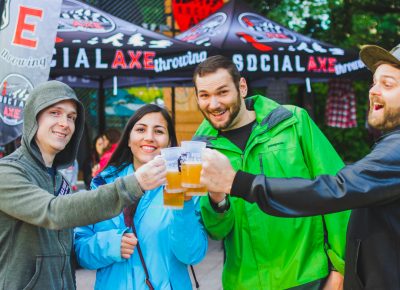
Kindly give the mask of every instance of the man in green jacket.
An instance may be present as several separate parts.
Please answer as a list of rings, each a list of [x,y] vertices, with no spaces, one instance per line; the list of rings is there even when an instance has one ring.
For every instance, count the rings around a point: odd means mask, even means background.
[[[303,109],[292,106],[282,106],[271,100],[259,95],[243,100],[247,93],[246,80],[242,78],[233,62],[222,56],[212,56],[196,67],[193,79],[195,85],[198,105],[205,118],[196,133],[194,139],[207,142],[208,148],[216,149],[228,157],[235,171],[239,170],[231,191],[240,190],[241,185],[249,182],[250,174],[264,174],[271,177],[304,177],[311,178],[321,174],[334,174],[343,167],[343,163],[329,142]],[[213,239],[225,239],[226,259],[223,270],[223,286],[225,290],[236,289],[258,289],[262,290],[297,289],[341,289],[343,280],[345,237],[349,212],[303,218],[281,218],[270,216],[261,211],[257,205],[222,193],[210,192],[208,196],[201,199],[201,212],[206,229]],[[212,168],[214,151],[206,149],[203,155],[203,168]],[[217,179],[232,178],[224,172],[219,172],[210,177]],[[202,177],[202,182],[207,185],[207,178]]]
[[[72,194],[70,186],[64,177],[59,173],[58,169],[68,167],[75,160],[84,125],[84,112],[83,107],[70,87],[58,81],[51,81],[40,85],[33,89],[24,109],[24,125],[21,147],[10,155],[0,160],[0,290],[9,290],[33,289],[38,290],[68,290],[75,289],[74,269],[71,262],[73,237],[72,228],[76,226],[91,224],[114,217],[120,213],[124,206],[137,203],[145,190],[157,187],[165,182],[166,169],[163,160],[156,159],[146,164],[146,168],[142,167],[133,175],[118,179],[113,183],[92,191],[83,191]]]

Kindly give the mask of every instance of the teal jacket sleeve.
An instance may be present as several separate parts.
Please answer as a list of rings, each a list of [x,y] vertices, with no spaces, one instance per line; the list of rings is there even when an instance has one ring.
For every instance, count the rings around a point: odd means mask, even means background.
[[[116,262],[120,262],[124,260],[121,256],[121,241],[123,234],[129,229],[124,227],[117,227],[118,222],[114,223],[113,220],[118,220],[119,216],[112,219],[100,222],[96,224],[74,228],[74,245],[77,258],[80,265],[88,269],[99,269],[110,265]],[[114,177],[109,180],[104,179],[101,174],[92,179],[91,188],[93,190],[98,188],[109,182],[113,182]]]
[[[74,245],[78,261],[81,266],[90,269],[97,269],[105,267],[117,262],[120,262],[126,259],[121,257],[121,242],[122,236],[128,229],[111,229],[109,230],[96,232],[95,225],[79,227],[74,229],[75,237]],[[105,222],[112,223],[110,220]]]
[[[199,197],[194,197],[189,201],[185,201],[184,208],[181,210],[173,210],[173,216],[170,228],[170,238],[172,250],[175,255],[182,263],[189,264],[197,264],[204,258],[207,252],[208,244],[207,234],[206,233],[204,227],[201,223],[200,219],[199,204]]]

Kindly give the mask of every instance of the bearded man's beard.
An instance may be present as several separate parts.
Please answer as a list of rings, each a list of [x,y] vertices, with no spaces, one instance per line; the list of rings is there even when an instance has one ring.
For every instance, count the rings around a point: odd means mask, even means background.
[[[394,108],[383,108],[384,112],[383,116],[379,117],[373,116],[371,108],[368,117],[368,124],[372,127],[378,130],[384,131],[385,132],[393,130],[395,128],[400,126],[400,108],[392,109]]]

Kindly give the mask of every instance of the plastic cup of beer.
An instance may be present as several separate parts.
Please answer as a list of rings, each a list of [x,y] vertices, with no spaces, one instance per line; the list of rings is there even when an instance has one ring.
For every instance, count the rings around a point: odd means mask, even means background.
[[[161,149],[161,155],[164,159],[166,163],[167,170],[167,174],[166,178],[167,180],[166,184],[163,190],[163,195],[164,207],[175,209],[182,209],[184,205],[184,189],[181,185],[180,159],[181,157],[181,147],[170,147]]]
[[[182,141],[181,145],[182,149],[182,170],[181,175],[182,183],[181,183],[183,187],[190,190],[193,189],[197,189],[204,187],[200,182],[200,175],[202,167],[202,160],[201,155],[202,150],[206,147],[206,143],[197,141]],[[188,196],[193,195],[201,195],[199,194],[191,194],[189,190]],[[200,192],[198,189],[196,192]],[[192,193],[196,193],[193,190]]]
[[[204,186],[197,188],[185,188],[185,196],[203,196],[207,195],[208,192],[206,187]]]
[[[163,199],[164,207],[174,209],[183,209],[184,205],[184,199],[185,193],[184,191],[178,192],[169,192],[167,186],[164,186],[163,193]]]
[[[161,149],[161,155],[164,159],[166,163],[167,174],[166,177],[167,181],[166,186],[168,193],[174,193],[183,192],[184,190],[181,185],[181,181],[180,162],[181,154],[182,152],[181,147],[170,147]]]

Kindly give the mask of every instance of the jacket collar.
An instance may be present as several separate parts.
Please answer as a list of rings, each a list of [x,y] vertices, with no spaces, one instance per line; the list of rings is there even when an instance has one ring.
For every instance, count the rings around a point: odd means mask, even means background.
[[[272,100],[260,95],[256,95],[246,99],[245,102],[247,109],[255,111],[256,115],[256,122],[257,124],[254,130],[265,132],[271,130],[286,120],[293,117],[293,113],[281,105]],[[211,141],[217,139],[219,131],[214,128],[207,120],[204,120],[197,131],[195,137],[194,135],[193,140],[206,142],[208,147],[213,147],[209,145],[211,145]]]
[[[397,127],[391,131],[386,133],[381,136],[376,140],[375,144],[378,143],[384,139],[392,135],[399,134],[400,134],[400,127]]]

